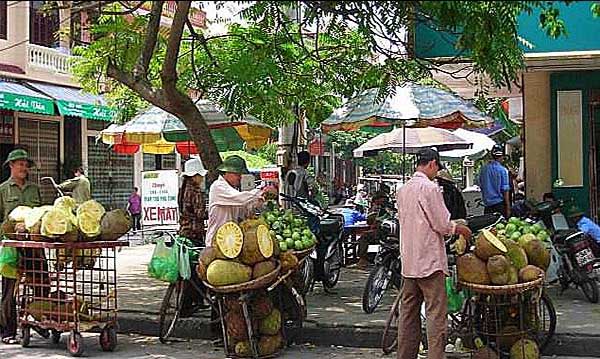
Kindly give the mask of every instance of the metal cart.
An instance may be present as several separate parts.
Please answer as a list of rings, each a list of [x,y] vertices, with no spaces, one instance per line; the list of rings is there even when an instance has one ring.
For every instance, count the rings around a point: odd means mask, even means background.
[[[56,343],[60,342],[60,333],[69,332],[67,348],[71,355],[80,356],[83,352],[83,341],[80,333],[94,329],[101,329],[99,340],[101,348],[105,351],[113,351],[117,343],[116,329],[117,325],[117,294],[116,253],[118,248],[129,245],[127,241],[103,241],[62,243],[56,242],[4,240],[1,245],[19,249],[19,283],[17,297],[19,320],[22,336],[21,343],[23,347],[29,347],[31,328]]]

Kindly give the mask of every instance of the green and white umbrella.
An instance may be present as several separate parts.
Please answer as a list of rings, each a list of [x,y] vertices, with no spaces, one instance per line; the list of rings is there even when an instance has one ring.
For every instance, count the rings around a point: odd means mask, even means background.
[[[177,147],[184,146],[187,141],[188,146],[193,146],[189,132],[181,120],[169,113],[155,106],[153,106],[137,114],[132,120],[122,125],[113,124],[101,132],[102,141],[106,144],[115,145],[117,152],[120,147],[127,153],[135,152],[135,146],[142,146],[143,151],[147,153],[170,153]],[[247,117],[242,120],[235,120],[228,116],[209,100],[200,100],[197,104],[209,127],[212,137],[220,151],[248,149],[255,149],[267,143],[271,136],[273,129],[251,117]],[[192,153],[197,152],[191,149]]]

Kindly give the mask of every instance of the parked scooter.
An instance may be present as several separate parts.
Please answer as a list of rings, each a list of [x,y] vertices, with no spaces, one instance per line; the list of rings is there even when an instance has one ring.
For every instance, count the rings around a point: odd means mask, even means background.
[[[381,236],[379,239],[380,244],[379,249],[376,255],[374,266],[370,273],[365,285],[363,293],[362,304],[363,311],[368,314],[373,313],[381,301],[386,290],[392,287],[399,290],[402,284],[401,267],[399,244],[399,230],[398,221],[396,217],[384,220],[380,225],[379,232]]]
[[[541,220],[547,228],[553,232],[551,240],[559,256],[558,279],[564,292],[572,284],[581,289],[590,303],[599,303],[599,291],[597,281],[600,277],[600,259],[594,254],[593,243],[591,238],[568,223],[565,217],[560,211],[564,206],[564,201],[545,201],[534,205],[528,204],[529,213],[527,217],[529,221],[535,222]]]
[[[289,202],[305,216],[306,216],[309,227],[317,237],[318,241],[316,248],[305,261],[304,266],[301,270],[303,275],[304,287],[303,294],[311,290],[316,281],[322,282],[325,290],[329,290],[335,286],[339,279],[344,257],[342,238],[343,237],[344,219],[341,214],[335,214],[312,203],[307,199],[299,197],[293,197],[282,194],[280,195],[284,200]]]

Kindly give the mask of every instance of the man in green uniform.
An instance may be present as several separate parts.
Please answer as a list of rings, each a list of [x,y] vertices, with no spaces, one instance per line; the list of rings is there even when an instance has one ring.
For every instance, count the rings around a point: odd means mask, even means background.
[[[10,170],[10,178],[0,185],[0,223],[4,222],[8,217],[9,213],[16,207],[21,205],[33,207],[41,205],[41,199],[39,187],[35,184],[28,182],[29,169],[34,164],[24,149],[16,149],[9,153],[8,157],[4,164],[9,166]],[[2,290],[0,320],[0,332],[3,344],[16,344],[17,321],[16,302],[14,295],[15,291],[16,279],[2,277]],[[14,229],[18,232],[25,232],[25,228],[21,225]],[[33,252],[25,254],[30,258],[35,254]]]
[[[82,203],[91,199],[91,188],[90,183],[88,179],[84,173],[83,167],[79,166],[73,170],[74,177],[71,179],[65,181],[58,186],[61,190],[66,191],[70,191],[73,198],[78,205]]]

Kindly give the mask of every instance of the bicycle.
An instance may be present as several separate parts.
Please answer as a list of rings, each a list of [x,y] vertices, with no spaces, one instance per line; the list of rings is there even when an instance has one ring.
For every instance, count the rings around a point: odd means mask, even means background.
[[[161,304],[159,315],[159,340],[164,344],[170,341],[169,339],[175,332],[177,323],[181,319],[185,288],[190,284],[200,302],[208,303],[206,310],[213,309],[210,322],[212,324],[216,323],[216,319],[215,315],[217,308],[214,299],[203,285],[199,281],[193,280],[193,277],[187,280],[179,277],[176,282],[170,284],[166,291]],[[188,251],[195,252],[201,251],[205,247],[192,247],[185,244],[180,239],[169,232],[156,232],[154,240],[168,238],[171,244],[177,244],[185,247]],[[193,309],[193,315],[197,312],[200,307]],[[192,266],[192,270],[195,271],[195,266]]]

